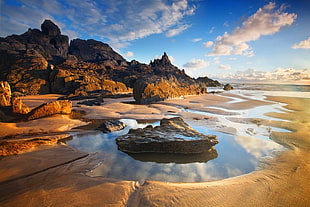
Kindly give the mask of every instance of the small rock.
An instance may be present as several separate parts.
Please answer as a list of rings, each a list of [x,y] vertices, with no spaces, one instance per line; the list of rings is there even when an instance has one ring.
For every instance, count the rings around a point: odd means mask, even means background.
[[[79,104],[89,106],[100,106],[104,101],[102,99],[98,98],[99,99],[87,100],[79,102],[76,103]]]
[[[118,131],[124,129],[126,126],[127,125],[122,122],[117,120],[108,120],[110,121],[106,121],[101,124],[102,125],[97,128],[97,129],[103,131],[101,132],[107,133],[115,131]]]
[[[233,90],[233,88],[230,84],[226,84],[223,89],[227,91],[232,90]]]

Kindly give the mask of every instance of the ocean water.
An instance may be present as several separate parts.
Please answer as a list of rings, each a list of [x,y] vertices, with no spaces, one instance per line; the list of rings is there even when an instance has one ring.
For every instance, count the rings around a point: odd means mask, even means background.
[[[286,129],[278,128],[246,123],[235,122],[234,119],[247,118],[258,118],[270,120],[287,121],[273,118],[265,115],[266,112],[274,112],[283,113],[288,110],[284,108],[284,104],[273,102],[269,104],[245,110],[229,110],[219,107],[217,108],[229,112],[225,115],[191,110],[190,112],[199,114],[204,113],[209,116],[213,116],[219,119],[219,125],[233,127],[237,129],[236,135],[227,134],[217,131],[216,127],[214,128],[203,127],[189,124],[195,129],[202,133],[217,135],[219,142],[215,147],[215,152],[196,155],[179,155],[148,153],[139,155],[135,154],[127,154],[118,150],[115,139],[119,136],[127,133],[130,128],[142,128],[151,123],[138,123],[136,120],[126,119],[121,120],[128,126],[123,130],[105,134],[99,131],[90,131],[76,132],[72,133],[74,138],[66,143],[80,150],[91,153],[97,153],[104,160],[88,175],[95,176],[101,176],[127,180],[135,180],[142,183],[146,180],[155,180],[171,182],[197,182],[217,180],[241,175],[249,173],[257,169],[262,158],[271,157],[274,153],[286,149],[268,138],[273,131],[291,133]],[[264,100],[265,96],[269,95],[278,96],[286,95],[292,97],[299,97],[310,98],[310,86],[305,86],[285,85],[285,87],[276,85],[255,85],[233,84],[234,90],[217,95],[236,94],[240,96],[239,98],[232,98],[231,102],[237,102],[244,101],[243,97],[258,100]],[[152,123],[153,126],[159,125],[159,122]]]

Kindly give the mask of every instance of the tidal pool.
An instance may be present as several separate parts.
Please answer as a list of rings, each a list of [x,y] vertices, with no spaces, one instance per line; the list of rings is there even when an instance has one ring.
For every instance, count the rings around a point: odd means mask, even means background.
[[[68,145],[89,153],[97,153],[102,157],[103,162],[89,174],[92,176],[100,176],[128,180],[135,180],[142,183],[146,180],[154,180],[172,182],[198,182],[215,180],[232,177],[248,173],[254,171],[258,165],[259,161],[262,157],[269,156],[276,150],[283,150],[282,146],[268,139],[263,139],[251,136],[241,135],[231,135],[212,130],[205,127],[190,125],[195,129],[204,134],[217,135],[220,144],[215,145],[215,150],[209,153],[194,155],[177,155],[152,153],[136,154],[127,154],[118,150],[116,145],[115,138],[119,136],[127,133],[130,128],[140,128],[149,125],[150,123],[140,124],[136,120],[128,119],[121,119],[128,126],[123,130],[105,134],[99,131],[90,131],[76,132],[72,133],[74,138],[67,142]],[[155,122],[151,125],[159,125],[159,122]]]

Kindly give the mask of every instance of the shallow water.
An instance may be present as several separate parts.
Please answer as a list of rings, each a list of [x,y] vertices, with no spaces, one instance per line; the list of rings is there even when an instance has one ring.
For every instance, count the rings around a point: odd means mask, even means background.
[[[140,155],[129,155],[118,150],[115,142],[115,138],[128,132],[129,128],[143,127],[149,124],[140,124],[134,125],[135,120],[127,120],[121,120],[131,126],[121,131],[105,134],[99,131],[78,132],[73,134],[74,139],[66,143],[76,148],[90,153],[97,152],[101,154],[104,161],[100,166],[95,169],[91,175],[109,177],[120,179],[132,180],[136,180],[142,183],[146,180],[155,180],[171,182],[196,182],[216,180],[225,178],[232,177],[251,172],[257,167],[260,158],[271,155],[272,151],[284,149],[283,147],[267,139],[261,139],[249,136],[234,136],[212,130],[205,127],[191,126],[201,132],[207,134],[217,135],[220,143],[215,146],[216,152],[197,155],[173,155],[149,153]],[[157,122],[152,125],[159,125]]]
[[[219,144],[215,145],[215,152],[196,155],[177,155],[152,153],[136,154],[127,154],[118,150],[115,139],[119,136],[127,133],[130,128],[140,128],[148,125],[151,123],[139,123],[135,120],[127,119],[122,120],[127,126],[124,130],[116,132],[105,134],[99,131],[74,132],[72,140],[66,143],[80,150],[92,153],[98,152],[103,157],[103,162],[89,174],[92,176],[101,176],[127,180],[135,180],[142,183],[146,180],[155,180],[173,182],[198,182],[215,180],[232,177],[248,173],[254,171],[262,158],[272,156],[274,152],[286,149],[268,138],[272,131],[285,132],[291,132],[285,129],[259,125],[249,122],[242,122],[242,119],[252,118],[256,118],[279,121],[288,121],[270,117],[264,115],[268,112],[284,113],[291,110],[283,108],[284,104],[273,102],[269,104],[244,110],[230,110],[220,107],[206,107],[205,111],[197,111],[190,109],[181,109],[190,112],[215,117],[218,119],[218,125],[222,126],[234,127],[237,133],[233,135],[220,132],[215,128],[209,128],[190,124],[195,129],[204,134],[216,135],[219,140]],[[232,94],[239,95],[239,97],[227,96],[232,99],[229,103],[235,103],[244,101],[246,97],[257,100],[264,100],[265,96],[272,95],[287,94],[292,97],[309,97],[309,87],[303,88],[303,91],[295,91],[295,86],[289,86],[285,88],[294,87],[289,91],[284,91],[280,92],[276,90],[276,86],[266,86],[267,91],[262,91],[263,86],[242,86],[234,86],[236,90],[219,94],[220,95]],[[154,125],[159,125],[159,121],[151,124]],[[216,113],[217,109],[224,113]],[[259,87],[258,91],[255,87]]]

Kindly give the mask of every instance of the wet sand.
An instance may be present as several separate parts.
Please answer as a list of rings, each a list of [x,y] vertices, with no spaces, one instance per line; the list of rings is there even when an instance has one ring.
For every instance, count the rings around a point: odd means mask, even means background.
[[[268,116],[288,120],[284,121],[257,119],[247,121],[255,121],[265,125],[287,128],[293,131],[292,133],[278,132],[272,132],[271,139],[289,148],[270,159],[264,159],[261,164],[260,170],[241,176],[217,181],[198,183],[172,183],[148,181],[141,185],[134,181],[123,181],[100,177],[89,177],[84,174],[95,167],[104,157],[100,158],[93,154],[89,155],[61,144],[42,145],[27,153],[1,158],[0,163],[0,206],[7,206],[310,206],[310,131],[309,113],[310,99],[299,98],[274,97],[270,96],[267,100],[285,103],[288,110],[281,113],[269,113]],[[235,102],[229,96],[205,95],[187,97],[183,99],[170,100],[146,106],[121,103],[132,100],[130,98],[118,99],[106,99],[103,106],[90,107],[84,106],[75,109],[87,111],[87,118],[108,119],[130,118],[144,120],[159,119],[173,115],[181,116],[187,121],[210,126],[218,124],[218,120],[214,117],[182,110],[182,108],[217,113],[222,111],[212,111],[214,106],[220,106],[226,109],[245,109],[260,105],[270,104],[269,102],[250,99],[245,101]],[[35,123],[14,124],[10,123],[1,123],[1,128],[9,131],[1,130],[1,134],[24,133],[29,132],[30,128],[35,131],[45,131],[48,124],[39,121]],[[49,121],[58,118],[47,130],[50,134],[54,129],[58,132],[70,130],[71,128],[86,123],[63,116],[51,117]],[[36,105],[35,97],[25,97],[30,104]],[[220,129],[234,133],[233,129],[226,128]],[[27,128],[22,124],[27,124],[32,127]],[[238,98],[238,94],[233,96]]]

